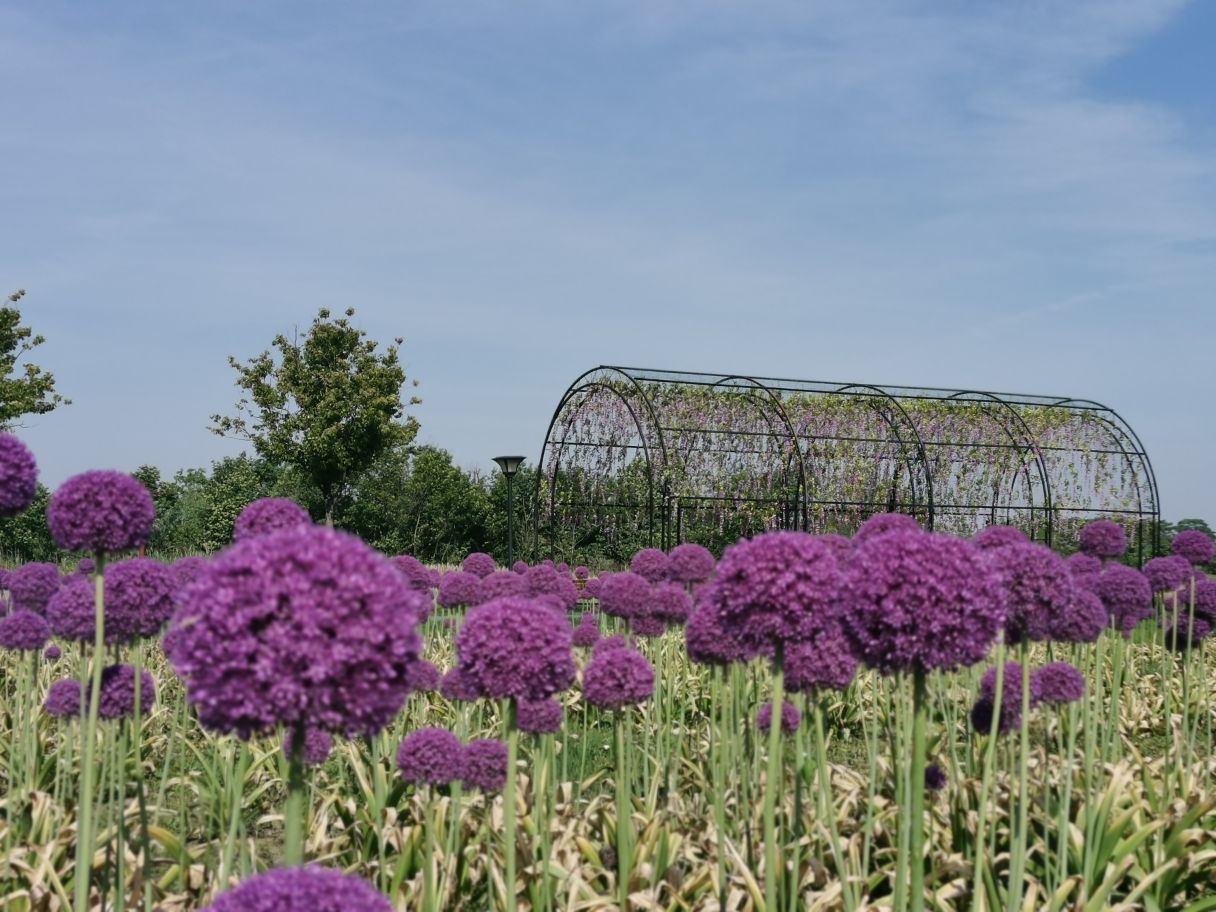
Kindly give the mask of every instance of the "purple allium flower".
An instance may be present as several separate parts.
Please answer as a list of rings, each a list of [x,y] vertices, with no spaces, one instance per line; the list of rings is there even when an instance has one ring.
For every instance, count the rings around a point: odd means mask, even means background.
[[[655,685],[654,669],[642,654],[631,648],[622,648],[603,650],[598,649],[583,671],[583,692],[587,702],[602,709],[613,710],[640,703],[652,696]]]
[[[306,766],[318,766],[324,763],[332,750],[333,740],[331,735],[322,729],[305,729],[304,742],[302,746],[303,752],[303,761]],[[294,731],[289,729],[284,736],[282,748],[284,754],[290,761],[294,736]]]
[[[630,632],[639,637],[654,638],[662,636],[667,628],[663,619],[656,617],[638,617],[630,620],[629,625]]]
[[[149,637],[158,635],[173,614],[175,606],[174,597],[179,588],[176,577],[170,568],[150,558],[136,557],[114,564],[106,573],[104,590],[107,642],[125,642],[140,636]],[[113,626],[116,639],[110,639],[109,635]]]
[[[454,667],[444,674],[439,683],[439,692],[442,697],[451,702],[473,702],[479,698],[479,693],[467,675],[463,673],[459,667]]]
[[[669,578],[675,582],[689,585],[709,579],[713,574],[716,562],[711,552],[701,545],[694,543],[682,543],[671,550],[669,557]]]
[[[155,516],[152,498],[146,488],[135,478],[119,471],[88,471],[70,478],[52,495],[48,508],[48,523],[53,539],[63,550],[113,553],[131,549],[147,543]]]
[[[757,649],[809,637],[834,622],[840,593],[841,575],[836,559],[829,547],[806,533],[781,531],[762,534],[750,540],[742,540],[725,551],[711,587],[722,625],[737,641]]]
[[[412,590],[387,560],[355,537],[318,526],[300,526],[236,543],[211,561],[200,577],[183,591],[174,627],[182,630],[169,657],[205,727],[246,737],[279,726],[304,725],[337,732],[373,735],[391,721],[409,696],[411,668],[419,659],[420,643],[414,624],[426,607],[427,597]]]
[[[598,597],[601,609],[605,614],[628,619],[650,615],[653,598],[653,588],[647,580],[634,572],[624,572],[611,575],[603,580]]]
[[[815,535],[816,540],[827,546],[837,558],[838,562],[842,563],[847,560],[853,546],[853,541],[849,538],[842,535],[830,533]]]
[[[1005,664],[1000,703],[1001,707],[998,734],[1005,734],[1019,729],[1021,725],[1022,693],[1022,666],[1014,661]],[[971,710],[972,727],[978,734],[988,734],[991,730],[992,716],[996,702],[996,684],[997,668],[993,666],[987,669],[981,680],[979,697]],[[1037,701],[1037,695],[1034,689],[1034,680],[1032,676],[1029,681],[1030,689],[1030,701],[1032,705]]]
[[[26,610],[17,610],[0,620],[0,648],[16,651],[35,651],[43,649],[50,638],[51,632],[47,621],[42,615]]]
[[[723,625],[720,611],[712,599],[707,598],[693,611],[685,625],[685,645],[690,660],[699,664],[717,666],[746,661],[754,655],[755,651],[741,644],[735,637],[733,632],[728,632]]]
[[[983,660],[1005,620],[1004,589],[982,553],[968,542],[940,534],[913,532],[877,535],[857,545],[847,569],[843,594],[845,631],[861,661],[883,674],[941,669],[951,670]]]
[[[400,744],[397,756],[398,767],[403,780],[416,785],[445,785],[461,779],[465,772],[465,751],[456,735],[444,729],[436,728],[423,728],[410,733]]]
[[[589,578],[590,572],[589,568],[580,564],[579,566],[575,567],[573,573],[575,579],[585,580]]]
[[[991,548],[985,553],[990,567],[996,572],[1005,591],[1006,613],[1004,629],[1007,643],[1020,643],[1026,640],[1041,641],[1049,638],[1052,621],[1067,612],[1073,600],[1072,578],[1063,560],[1049,548],[1038,543],[1022,542]]]
[[[1202,617],[1211,622],[1216,623],[1216,582],[1206,578],[1195,579],[1193,592],[1194,612],[1197,617]],[[1185,610],[1189,613],[1191,597],[1188,587],[1184,587],[1180,592],[1178,604],[1180,611]]]
[[[923,532],[922,528],[914,518],[905,514],[895,513],[884,513],[873,515],[863,522],[853,537],[853,547],[873,537],[889,534],[895,532]]]
[[[462,778],[464,787],[471,789],[478,789],[486,793],[500,793],[505,785],[508,772],[508,747],[504,742],[491,739],[478,739],[470,742],[464,749],[464,760],[465,766]]]
[[[1010,545],[1028,543],[1029,539],[1023,531],[1015,527],[1000,525],[993,525],[982,529],[972,537],[971,541],[978,548],[985,550],[1000,548]]]
[[[972,728],[977,734],[988,735],[991,731],[995,701],[993,697],[981,695],[973,705],[969,715]],[[997,735],[1003,735],[1020,729],[1021,725],[1020,704],[1017,712],[1002,711],[998,726]]]
[[[1078,701],[1085,695],[1085,681],[1081,672],[1068,662],[1052,662],[1031,672],[1031,689],[1039,702],[1054,704],[1065,704]]]
[[[1139,570],[1120,564],[1108,564],[1097,579],[1094,589],[1108,611],[1113,625],[1128,638],[1139,622],[1152,616],[1152,589],[1148,580]]]
[[[517,726],[520,731],[533,734],[547,734],[557,732],[562,726],[564,711],[561,703],[554,699],[537,701],[519,701],[517,705]]]
[[[784,666],[785,687],[791,692],[811,692],[827,689],[845,691],[856,675],[859,663],[848,640],[838,624],[817,632],[812,638],[787,645]]]
[[[584,587],[584,592],[587,598],[598,600],[602,591],[603,578],[599,577],[594,577],[587,580]]]
[[[235,521],[232,540],[238,542],[257,536],[265,535],[285,529],[311,524],[311,518],[306,510],[294,501],[287,498],[262,498],[252,502],[245,506]]]
[[[18,438],[6,433],[0,433],[0,517],[11,517],[25,510],[36,496],[38,474],[35,459],[27,447]]]
[[[524,578],[526,585],[525,594],[533,598],[550,597],[555,600],[560,610],[571,610],[577,605],[579,594],[569,576],[558,574],[552,566],[543,564],[529,569]]]
[[[1192,619],[1187,616],[1179,615],[1175,622],[1169,622],[1165,628],[1164,637],[1166,646],[1174,652],[1185,652],[1198,645],[1212,633],[1212,624],[1205,618],[1197,615]]]
[[[414,557],[410,555],[399,555],[389,558],[389,563],[405,577],[410,588],[423,592],[429,592],[433,587],[432,571]]]
[[[521,576],[509,570],[501,570],[493,573],[481,579],[481,601],[488,601],[498,598],[509,596],[522,596],[527,594],[527,587],[526,580]]]
[[[618,649],[634,649],[633,644],[624,635],[617,634],[599,639],[595,645],[593,656],[606,652]]]
[[[462,564],[462,570],[479,578],[484,578],[497,571],[497,563],[491,555],[483,552],[473,552],[466,556]]]
[[[455,646],[461,670],[480,695],[492,698],[545,699],[570,686],[576,674],[572,653],[572,632],[567,619],[534,600],[508,596],[473,608],[456,638]]]
[[[574,647],[586,648],[594,646],[600,638],[598,623],[594,615],[589,613],[583,615],[578,625],[574,628],[572,636],[572,643]]]
[[[56,681],[49,688],[43,706],[44,712],[53,717],[62,718],[79,716],[81,711],[81,685],[79,681],[70,678]]]
[[[530,566],[523,560],[518,560],[513,563],[511,568],[512,572],[522,575],[526,574]]]
[[[662,582],[653,587],[651,611],[655,618],[674,625],[680,625],[686,622],[693,609],[692,599],[684,587],[678,583],[672,582]]]
[[[558,562],[555,566],[555,570],[560,574],[568,575],[570,572],[570,568],[567,562]]]
[[[207,565],[207,558],[195,556],[186,556],[176,560],[169,566],[177,582],[178,589],[184,588],[188,584],[194,581]]]
[[[419,659],[409,670],[410,691],[418,693],[435,692],[439,690],[441,681],[440,673],[434,664],[424,659]]]
[[[1152,558],[1143,565],[1142,571],[1148,580],[1154,592],[1170,592],[1177,589],[1189,581],[1191,574],[1191,564],[1184,557],[1176,555]]]
[[[346,875],[334,869],[309,866],[268,870],[244,881],[236,887],[218,896],[204,912],[322,912],[392,912],[392,904],[370,884],[358,877]]]
[[[39,614],[45,614],[49,601],[59,589],[62,583],[57,565],[47,562],[34,562],[25,564],[9,572],[7,582],[13,609],[30,611]]]
[[[1171,553],[1184,558],[1195,566],[1206,565],[1212,562],[1216,554],[1216,543],[1206,534],[1198,530],[1185,530],[1176,535],[1171,544]]]
[[[47,604],[46,615],[51,631],[56,637],[83,642],[93,642],[95,635],[95,586],[85,578],[77,576],[68,578]],[[106,617],[106,641],[112,644],[124,641],[121,627],[112,630],[108,610]]]
[[[57,661],[62,655],[60,647],[54,644],[50,644],[45,649],[43,653],[43,658],[49,662],[53,663]]]
[[[1077,584],[1074,577],[1072,598],[1062,612],[1053,616],[1049,623],[1049,639],[1058,642],[1095,642],[1109,623],[1109,615],[1105,606],[1097,595],[1091,590]]]
[[[656,548],[645,548],[637,552],[633,557],[630,564],[630,571],[651,583],[657,583],[668,579],[670,571],[670,560],[664,552]]]
[[[482,597],[482,581],[480,577],[470,572],[456,571],[445,574],[441,577],[438,595],[438,601],[441,606],[449,608],[463,607],[478,604]]]
[[[786,736],[795,734],[800,726],[801,716],[799,711],[792,703],[783,700],[781,714],[781,733]],[[760,730],[766,733],[769,731],[772,722],[773,706],[771,702],[766,702],[759,708],[756,719],[756,723]]]
[[[1126,533],[1123,527],[1110,520],[1096,520],[1082,527],[1079,537],[1079,547],[1081,552],[1100,558],[1115,558],[1120,556],[1126,551],[1127,545]]]
[[[96,566],[94,559],[86,557],[82,557],[78,562],[76,572],[83,575],[91,575],[95,572]]]
[[[1088,577],[1095,576],[1101,572],[1103,565],[1102,560],[1095,556],[1081,552],[1077,552],[1066,559],[1066,565],[1074,577]]]
[[[100,718],[110,720],[130,717],[134,715],[135,701],[135,670],[131,665],[121,664],[107,666],[102,671],[98,714]],[[140,673],[140,708],[142,715],[149,712],[155,700],[156,689],[154,678],[145,670]],[[87,693],[91,693],[91,686]]]
[[[925,777],[924,786],[927,791],[935,792],[940,791],[945,788],[948,782],[946,774],[938,764],[933,763],[927,765],[925,769]]]

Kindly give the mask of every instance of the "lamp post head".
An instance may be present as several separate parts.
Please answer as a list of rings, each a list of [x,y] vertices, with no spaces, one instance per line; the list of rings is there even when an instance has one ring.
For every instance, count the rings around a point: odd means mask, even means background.
[[[526,457],[520,456],[501,456],[493,458],[506,477],[510,478],[518,472],[520,466]]]

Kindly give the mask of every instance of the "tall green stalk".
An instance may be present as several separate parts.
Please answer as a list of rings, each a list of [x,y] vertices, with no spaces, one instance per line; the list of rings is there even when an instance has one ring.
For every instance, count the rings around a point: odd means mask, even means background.
[[[305,728],[303,723],[297,723],[292,730],[291,735],[285,819],[284,865],[290,867],[300,866],[303,862],[303,833],[306,798],[306,787],[304,771]]]
[[[1018,785],[1018,806],[1013,845],[1010,850],[1011,857],[1007,907],[1007,912],[1017,912],[1021,908],[1024,884],[1025,858],[1027,849],[1029,792],[1028,783],[1030,691],[1029,644],[1025,640],[1020,646],[1021,676],[1021,714],[1019,740]]]
[[[92,657],[91,685],[88,689],[87,714],[82,727],[81,778],[74,880],[74,912],[89,912],[90,883],[94,850],[94,794],[96,783],[96,738],[104,649],[104,553],[98,552],[95,557],[95,633]]]
[[[618,891],[620,907],[623,912],[629,909],[629,883],[632,866],[632,806],[630,795],[629,760],[625,735],[625,723],[619,710],[614,715],[615,740],[617,769],[616,774],[617,821]]]
[[[767,773],[765,785],[763,811],[764,838],[766,853],[765,878],[765,901],[768,912],[778,912],[781,908],[778,881],[778,870],[782,865],[781,849],[777,835],[775,821],[775,800],[782,776],[781,731],[782,708],[784,699],[783,678],[783,642],[777,641],[773,665],[772,712],[769,730]]]
[[[507,776],[504,791],[504,853],[506,890],[505,905],[506,912],[515,912],[517,907],[516,888],[516,815],[515,796],[516,790],[518,746],[517,709],[514,699],[504,699],[503,711],[506,729],[508,752]]]
[[[925,847],[925,828],[924,811],[927,721],[929,706],[929,701],[924,670],[916,669],[913,679],[913,729],[910,780],[911,836],[910,853],[910,896],[912,912],[923,912],[924,907]]]

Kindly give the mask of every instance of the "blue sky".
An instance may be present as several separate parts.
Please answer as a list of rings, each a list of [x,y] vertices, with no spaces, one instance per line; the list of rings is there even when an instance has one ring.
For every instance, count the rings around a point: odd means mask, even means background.
[[[208,417],[237,399],[227,355],[248,358],[325,306],[358,308],[357,321],[380,340],[402,335],[408,374],[420,380],[422,440],[450,448],[462,465],[490,470],[499,452],[535,454],[561,391],[588,366],[613,363],[799,377],[1059,393],[1108,402],[1137,429],[1155,462],[1166,517],[1216,516],[1210,457],[1216,438],[1209,416],[1216,275],[1215,3],[1156,0],[678,2],[674,0],[391,2],[31,2],[0,6],[0,291],[26,287],[25,315],[49,340],[37,355],[75,405],[31,422],[25,432],[51,485],[82,469],[155,463],[167,474],[241,449],[207,432]]]

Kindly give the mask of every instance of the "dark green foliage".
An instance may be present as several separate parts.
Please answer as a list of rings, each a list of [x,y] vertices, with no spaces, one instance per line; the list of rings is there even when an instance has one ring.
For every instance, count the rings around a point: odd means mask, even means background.
[[[12,426],[24,415],[48,413],[60,405],[71,404],[68,400],[56,393],[53,376],[32,363],[19,364],[21,358],[46,341],[42,335],[34,335],[29,327],[21,325],[21,314],[16,305],[26,293],[22,289],[8,296],[6,306],[0,307],[0,429],[6,429]]]
[[[13,517],[0,520],[0,553],[7,559],[17,562],[40,561],[58,561],[62,555],[51,537],[47,523],[46,512],[51,492],[43,485],[39,484],[33,501],[25,511]]]

